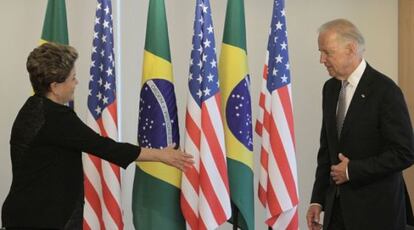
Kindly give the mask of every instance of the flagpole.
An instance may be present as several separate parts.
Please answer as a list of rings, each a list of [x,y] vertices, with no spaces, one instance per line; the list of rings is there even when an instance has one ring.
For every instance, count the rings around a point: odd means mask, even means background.
[[[232,210],[233,214],[233,230],[237,230],[238,228],[238,218],[239,212],[238,208],[236,208]]]

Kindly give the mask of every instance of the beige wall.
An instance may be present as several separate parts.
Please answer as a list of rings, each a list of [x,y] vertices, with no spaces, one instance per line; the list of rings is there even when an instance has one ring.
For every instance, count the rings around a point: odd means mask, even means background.
[[[398,24],[399,26],[399,43],[398,47],[399,52],[398,73],[398,80],[401,87],[405,95],[406,100],[410,111],[411,118],[414,118],[414,79],[412,75],[414,68],[413,64],[414,62],[414,1],[413,0],[400,0],[398,8],[399,14]],[[412,206],[414,206],[414,165],[404,172],[405,179],[410,196]],[[412,123],[414,120],[412,119]]]
[[[290,58],[291,62],[293,100],[295,116],[295,129],[297,141],[297,153],[299,184],[301,204],[299,209],[301,229],[305,229],[304,218],[312,186],[315,168],[321,119],[321,88],[328,75],[320,64],[316,42],[316,31],[319,25],[333,18],[344,17],[354,21],[365,35],[367,42],[366,57],[369,63],[397,81],[397,58],[397,2],[386,0],[358,0],[338,1],[316,0],[286,0]],[[0,11],[0,20],[2,31],[0,38],[0,63],[3,81],[0,85],[0,97],[3,101],[0,117],[0,204],[4,200],[11,182],[11,169],[8,144],[11,125],[18,110],[31,92],[27,75],[25,71],[25,60],[28,53],[37,43],[40,36],[46,4],[46,0],[2,0]],[[123,141],[136,142],[139,89],[148,1],[122,0],[113,0],[114,10],[114,18],[119,20],[117,43],[118,65],[118,77],[122,80],[118,83],[121,87],[121,133]],[[186,98],[186,88],[194,13],[194,1],[166,0],[169,28],[171,52],[175,78],[181,129],[182,132]],[[95,4],[95,0],[69,0],[67,4],[70,42],[81,52],[77,67],[80,80],[76,94],[76,111],[83,120],[86,116],[86,105],[89,65]],[[252,79],[252,93],[253,105],[257,103],[272,8],[272,0],[245,0],[249,66]],[[224,21],[225,1],[211,1],[212,6],[217,48],[219,53]],[[126,219],[126,229],[132,229],[130,208],[132,179],[134,167],[132,165],[124,175],[124,207]],[[256,201],[256,229],[264,229],[264,210]],[[255,135],[255,180],[256,188],[259,157],[258,139]],[[231,229],[228,225],[220,229]],[[257,109],[253,108],[254,118]]]

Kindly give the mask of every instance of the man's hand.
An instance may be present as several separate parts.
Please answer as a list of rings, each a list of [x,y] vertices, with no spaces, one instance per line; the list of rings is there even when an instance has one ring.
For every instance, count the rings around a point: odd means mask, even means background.
[[[307,221],[308,229],[313,230],[318,230],[322,229],[322,225],[318,222],[320,222],[320,214],[322,210],[322,207],[316,204],[312,204],[308,209],[306,217]]]
[[[350,160],[341,153],[340,154],[339,152],[338,157],[341,162],[339,164],[331,166],[331,170],[330,174],[332,178],[337,185],[342,184],[348,181],[348,179],[346,173],[347,168]]]

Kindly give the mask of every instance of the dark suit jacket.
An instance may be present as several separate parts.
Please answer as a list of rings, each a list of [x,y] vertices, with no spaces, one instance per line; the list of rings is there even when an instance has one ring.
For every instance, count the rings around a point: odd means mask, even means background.
[[[323,117],[317,167],[311,202],[321,204],[325,212],[324,223],[324,229],[329,225],[336,189],[340,191],[339,198],[345,224],[347,230],[365,230],[370,229],[393,230],[404,229],[406,224],[404,185],[402,170],[410,166],[414,161],[414,149],[412,128],[405,100],[400,89],[392,80],[375,70],[367,64],[367,66],[357,87],[347,112],[341,135],[338,139],[336,124],[336,114],[337,102],[341,85],[340,81],[333,78],[326,82],[323,89]],[[338,153],[342,153],[350,159],[348,170],[350,181],[337,187],[330,176],[330,167],[339,163]]]
[[[91,153],[123,167],[127,166],[137,158],[140,150],[138,146],[122,143],[117,143],[111,139],[99,136],[79,119],[73,110],[67,107],[53,102],[47,98],[35,95],[29,98],[19,112],[12,129],[10,142],[13,177],[11,188],[2,208],[2,218],[3,226],[12,228],[43,229],[62,229],[68,221],[78,204],[83,203],[83,184],[82,151]]]

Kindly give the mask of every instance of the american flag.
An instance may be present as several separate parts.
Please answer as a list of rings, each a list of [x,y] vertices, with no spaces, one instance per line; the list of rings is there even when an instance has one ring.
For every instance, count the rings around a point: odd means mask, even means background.
[[[185,172],[182,179],[181,207],[187,224],[187,228],[195,230],[200,229],[215,229],[231,217],[231,209],[225,150],[224,134],[221,111],[221,100],[218,77],[214,35],[210,4],[208,0],[197,0],[196,4],[194,28],[190,65],[190,71],[188,83],[189,87],[186,120],[185,151],[192,154],[195,160],[194,166]]]
[[[298,217],[297,208],[298,204],[297,171],[295,155],[295,143],[292,104],[291,89],[291,79],[288,52],[286,24],[286,15],[283,0],[275,0],[274,3],[271,25],[271,30],[268,42],[266,61],[264,68],[263,80],[259,103],[260,110],[256,126],[256,131],[262,139],[261,148],[259,189],[258,193],[260,201],[266,208],[266,223],[270,228],[277,229],[298,229]]]
[[[118,139],[117,124],[116,83],[115,74],[115,67],[113,45],[113,30],[111,0],[98,0],[94,29],[92,54],[91,59],[88,104],[88,111],[87,124],[98,133],[116,140]],[[84,166],[84,178],[85,196],[84,219],[83,229],[109,229],[113,230],[118,229],[123,229],[122,210],[121,211],[120,171],[119,167],[92,155],[84,154],[83,162]]]

